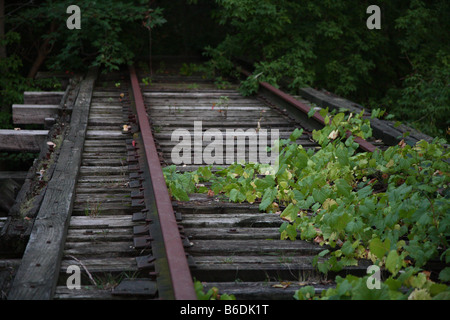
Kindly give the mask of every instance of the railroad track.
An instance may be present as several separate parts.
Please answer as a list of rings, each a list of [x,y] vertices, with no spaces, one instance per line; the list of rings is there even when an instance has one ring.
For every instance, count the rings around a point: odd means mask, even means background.
[[[218,195],[190,194],[190,201],[176,201],[169,196],[161,169],[174,164],[178,172],[191,171],[210,163],[205,150],[211,142],[208,135],[219,138],[228,131],[234,131],[233,145],[220,156],[236,159],[244,153],[247,158],[258,155],[255,149],[237,144],[240,136],[248,133],[277,132],[280,138],[285,139],[297,128],[305,129],[297,142],[307,149],[318,147],[311,137],[311,131],[320,125],[278,104],[265,94],[252,97],[241,97],[234,84],[219,90],[213,83],[198,77],[160,75],[153,77],[150,86],[139,81],[149,76],[131,68],[130,73],[120,72],[99,76],[86,85],[88,92],[81,102],[87,112],[79,157],[79,166],[74,176],[67,216],[47,224],[44,229],[51,234],[58,224],[62,230],[55,252],[47,257],[44,247],[53,241],[31,234],[29,246],[26,250],[8,299],[195,299],[193,280],[201,281],[206,289],[216,287],[223,293],[232,294],[238,299],[291,299],[295,291],[304,285],[311,285],[319,292],[333,286],[334,273],[324,277],[312,265],[313,258],[324,248],[309,242],[279,240],[279,228],[283,221],[278,215],[259,212],[258,204],[232,203]],[[180,135],[187,137],[195,146],[182,153],[182,159],[190,159],[188,164],[175,159],[173,151],[180,143]],[[368,265],[362,260],[358,266],[344,268],[339,274],[365,275]],[[74,289],[68,284],[77,285],[71,277],[74,268],[81,272],[80,287]],[[36,231],[42,230],[41,221],[47,221],[38,217]],[[258,151],[265,147],[267,142],[259,140]],[[309,101],[300,100],[300,104],[314,107]],[[195,153],[200,150],[204,156],[198,160]],[[47,264],[52,271],[35,272],[46,268]],[[385,147],[380,141],[377,147]]]
[[[324,248],[304,241],[289,241],[279,240],[279,228],[283,221],[278,215],[259,212],[259,204],[239,203],[231,203],[222,197],[203,194],[190,194],[190,201],[173,201],[172,205],[178,220],[185,250],[189,257],[190,269],[193,278],[203,283],[206,290],[216,286],[221,292],[235,295],[237,299],[291,299],[295,291],[305,285],[313,285],[318,292],[332,286],[329,280],[316,272],[312,265],[312,259]],[[264,97],[242,97],[235,88],[227,89],[218,89],[196,77],[155,78],[151,86],[143,86],[142,91],[145,106],[151,123],[163,166],[169,166],[174,164],[172,152],[179,140],[172,137],[175,129],[190,133],[193,141],[200,132],[205,136],[211,130],[217,134],[223,132],[224,140],[227,130],[245,132],[263,130],[271,131],[278,130],[280,138],[287,139],[296,128],[303,128],[305,133],[296,141],[306,149],[319,147],[311,138],[312,126],[310,122],[300,121],[286,111],[270,102]],[[200,163],[195,163],[194,147],[189,155],[192,163],[188,164],[183,163],[176,165],[176,171],[182,172],[195,170],[209,163],[205,159]],[[363,262],[360,266],[345,269],[341,274],[352,273],[362,275],[368,268]],[[239,147],[236,142],[232,148],[233,159],[238,159]],[[247,161],[254,152],[245,147]],[[209,142],[203,141],[201,148],[205,149]],[[266,145],[257,145],[259,150]],[[228,164],[224,163],[218,166],[224,167]]]

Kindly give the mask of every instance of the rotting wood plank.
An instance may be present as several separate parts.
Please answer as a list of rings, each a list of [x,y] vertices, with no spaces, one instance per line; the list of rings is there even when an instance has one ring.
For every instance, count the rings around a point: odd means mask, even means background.
[[[55,300],[68,300],[66,299],[75,300],[122,300],[126,299],[135,300],[139,297],[133,297],[115,296],[111,294],[111,289],[99,289],[91,285],[92,286],[84,286],[79,290],[71,290],[66,287],[68,286],[57,286],[55,293]]]
[[[303,282],[299,281],[282,282],[278,281],[252,282],[207,282],[203,284],[206,291],[214,287],[218,288],[219,292],[223,292],[235,296],[237,300],[245,300],[249,299],[264,300],[293,300],[293,297],[296,291],[305,286],[309,285],[314,287],[316,294],[320,294],[323,291],[335,287],[323,281],[323,282],[319,279],[316,281]]]
[[[5,151],[9,152],[16,151],[39,152],[44,143],[49,131],[47,130],[14,130],[4,129],[0,131],[0,151]]]
[[[54,117],[59,113],[60,107],[59,105],[28,105],[12,104],[12,116],[14,124],[44,124],[46,118]]]
[[[69,229],[66,241],[71,242],[87,242],[110,241],[132,241],[134,235],[132,228],[126,228],[100,229],[96,230],[88,229]]]
[[[256,255],[254,254],[281,256],[288,254],[309,255],[315,255],[324,250],[323,247],[303,241],[277,240],[256,240],[252,241],[236,240],[196,240],[186,251],[193,256],[202,255],[220,255],[224,256],[239,255]]]
[[[139,251],[135,250],[133,246],[133,241],[129,241],[119,242],[111,242],[107,241],[103,242],[68,242],[65,244],[64,255],[71,255],[75,256],[80,259],[87,257],[106,258],[111,257],[127,257],[139,255]]]
[[[408,137],[404,138],[407,143],[413,144],[422,139],[429,141],[433,140],[432,138],[406,126],[394,127],[394,123],[390,121],[375,118],[370,120],[370,123],[373,130],[373,135],[379,139],[383,140],[386,145],[393,145],[399,142],[403,137],[403,132],[408,132],[412,133]],[[355,113],[359,113],[364,110],[364,107],[358,104],[325,91],[319,91],[312,88],[300,88],[300,94],[314,103],[324,108],[328,107],[332,110],[338,110],[343,108]]]
[[[112,259],[108,259],[108,263],[106,265],[104,259],[100,259],[92,258],[80,260],[83,264],[90,273],[111,273],[116,272],[137,271],[137,266],[135,257],[119,257]],[[61,266],[60,273],[66,273],[67,267],[71,265],[79,265],[79,261],[77,261],[69,257],[61,262]]]
[[[73,228],[121,228],[132,227],[139,224],[135,223],[137,222],[132,222],[129,215],[119,215],[115,216],[102,216],[94,218],[85,216],[72,216],[71,218],[70,227]]]
[[[65,237],[73,204],[75,185],[79,169],[88,120],[89,109],[94,85],[98,72],[98,68],[91,68],[81,84],[79,93],[73,111],[69,131],[67,137],[63,142],[59,159],[52,178],[49,182],[47,190],[36,219],[20,266],[8,297],[11,300],[45,300],[52,299],[57,282]]]
[[[65,93],[64,91],[25,91],[23,95],[24,97],[24,104],[30,105],[41,104],[59,104]]]

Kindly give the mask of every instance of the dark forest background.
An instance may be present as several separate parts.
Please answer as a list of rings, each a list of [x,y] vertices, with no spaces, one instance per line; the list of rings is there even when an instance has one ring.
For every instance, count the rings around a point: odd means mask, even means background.
[[[390,116],[432,136],[448,137],[450,102],[449,86],[450,64],[450,2],[446,0],[422,1],[418,0],[380,1],[375,2],[361,1],[325,0],[321,1],[255,0],[170,0],[139,1],[102,0],[92,1],[82,0],[75,2],[81,9],[81,30],[70,30],[65,26],[68,15],[65,10],[73,2],[64,0],[0,1],[0,127],[11,128],[11,104],[21,102],[23,91],[58,89],[57,84],[49,80],[33,80],[37,72],[51,70],[66,72],[82,71],[90,65],[100,65],[105,70],[112,70],[131,63],[148,63],[150,56],[169,55],[200,56],[208,60],[203,67],[211,76],[233,74],[233,59],[239,58],[249,63],[259,79],[283,87],[295,94],[297,89],[304,86],[323,88],[370,108],[386,109]],[[381,30],[370,30],[366,27],[367,7],[374,3],[381,8]],[[242,83],[243,92],[252,93],[256,79],[249,78]]]

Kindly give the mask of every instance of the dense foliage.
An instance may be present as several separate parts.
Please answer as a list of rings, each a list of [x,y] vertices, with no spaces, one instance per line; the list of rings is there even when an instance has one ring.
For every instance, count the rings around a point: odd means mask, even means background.
[[[151,55],[198,55],[206,44],[216,45],[221,39],[221,29],[211,17],[211,12],[216,5],[208,0],[178,0],[150,1],[146,0],[126,1],[120,0],[108,1],[104,0],[92,1],[60,1],[38,0],[32,1],[20,0],[7,2],[0,0],[0,109],[5,112],[4,118],[9,118],[11,104],[20,102],[24,90],[47,89],[31,79],[40,71],[52,70],[61,72],[70,72],[85,71],[88,66],[97,65],[106,71],[115,70],[122,66],[138,61],[148,65]],[[66,12],[67,8],[74,3],[80,8],[81,29],[68,29],[66,23],[71,14]],[[5,17],[1,17],[3,6]]]
[[[450,3],[445,0],[423,1],[419,0],[403,1],[376,1],[382,13],[381,30],[369,30],[366,26],[368,2],[360,2],[327,0],[323,1],[300,1],[278,0],[265,1],[249,0],[216,0],[221,9],[217,14],[218,22],[227,26],[229,31],[225,40],[218,46],[208,48],[207,53],[212,59],[211,65],[222,71],[232,71],[232,58],[242,58],[252,64],[258,79],[277,85],[284,85],[293,91],[302,86],[310,86],[322,88],[369,106],[385,108],[400,119],[411,122],[427,133],[444,137],[449,126],[450,96],[449,84],[450,66],[450,43],[448,39]],[[252,76],[243,84],[244,92],[251,93],[257,83]]]
[[[232,58],[241,58],[253,65],[255,77],[248,78],[242,85],[243,92],[250,93],[257,87],[257,80],[264,80],[276,85],[285,86],[294,92],[301,86],[311,86],[325,89],[371,107],[386,109],[400,120],[404,120],[433,136],[446,137],[449,126],[450,93],[448,81],[450,72],[450,47],[446,31],[450,29],[450,2],[443,0],[378,1],[382,16],[381,29],[369,30],[366,26],[368,3],[344,1],[242,0],[188,0],[156,1],[141,0],[131,1],[77,1],[81,11],[81,30],[68,30],[66,26],[68,1],[30,1],[21,0],[6,4],[5,39],[0,35],[0,50],[6,43],[7,61],[1,65],[14,65],[0,76],[3,94],[14,95],[14,85],[5,88],[4,84],[15,84],[19,91],[23,86],[25,76],[32,76],[43,67],[71,71],[94,64],[110,70],[137,59],[149,56],[150,38],[154,38],[153,51],[157,54],[193,54],[204,46],[212,68],[221,72],[234,70]],[[157,26],[157,32],[148,33]],[[1,104],[4,109],[8,100]]]
[[[367,138],[371,135],[370,123],[359,115],[346,116],[341,112],[333,117],[330,124],[323,129],[313,132],[313,137],[321,146],[320,151],[306,150],[295,142],[303,130],[294,131],[289,140],[280,140],[279,170],[271,173],[265,164],[236,164],[214,173],[209,165],[189,173],[177,173],[174,166],[165,168],[165,177],[172,196],[179,200],[189,200],[188,193],[207,192],[211,194],[223,194],[232,202],[259,202],[259,210],[277,214],[285,221],[280,228],[280,239],[304,239],[327,247],[315,258],[314,263],[320,272],[340,271],[343,267],[357,265],[360,259],[370,260],[390,273],[380,290],[369,290],[366,285],[367,278],[359,278],[352,276],[337,278],[338,288],[324,292],[323,298],[388,299],[423,299],[427,298],[448,299],[450,292],[448,287],[435,281],[450,282],[450,268],[446,267],[433,280],[426,271],[429,260],[441,260],[445,263],[450,262],[450,250],[448,241],[450,234],[450,198],[449,151],[443,148],[441,140],[436,139],[431,143],[420,141],[414,146],[407,145],[403,142],[384,151],[357,153],[358,145],[354,142],[353,135]],[[297,291],[296,298],[312,297],[310,287]],[[345,139],[348,129],[354,134]],[[204,182],[212,183],[208,187]]]
[[[150,9],[148,0],[130,1],[123,1],[119,0],[109,1],[103,0],[99,1],[77,1],[76,5],[80,8],[81,29],[68,29],[66,23],[71,13],[65,13],[68,7],[74,3],[70,1],[41,1],[37,6],[27,6],[8,18],[8,24],[20,26],[23,44],[34,42],[31,38],[37,39],[38,48],[38,57],[45,55],[47,66],[56,70],[77,70],[82,69],[87,65],[94,65],[103,66],[107,70],[117,69],[121,65],[131,62],[142,41],[137,41],[128,35],[134,32],[138,34],[147,28],[153,28],[165,22],[160,8]]]

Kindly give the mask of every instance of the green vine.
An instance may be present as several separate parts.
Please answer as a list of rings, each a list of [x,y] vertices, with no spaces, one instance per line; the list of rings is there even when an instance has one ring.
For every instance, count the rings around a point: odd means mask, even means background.
[[[249,163],[244,165],[235,164],[213,173],[211,166],[199,168],[196,172],[178,174],[174,166],[165,169],[165,174],[170,192],[175,199],[186,201],[189,193],[202,192],[222,194],[233,202],[259,203],[259,210],[279,214],[284,221],[279,229],[281,239],[314,241],[325,248],[314,260],[314,264],[321,273],[337,272],[348,266],[358,265],[358,260],[366,259],[388,272],[389,276],[383,282],[380,290],[370,290],[366,284],[368,277],[359,278],[352,276],[336,279],[337,287],[323,292],[322,299],[446,299],[450,298],[450,290],[446,284],[450,279],[450,268],[446,267],[436,276],[429,274],[427,262],[438,259],[447,265],[450,260],[450,251],[448,241],[450,234],[450,196],[449,151],[443,146],[444,140],[436,139],[431,142],[421,141],[412,147],[404,143],[371,153],[357,152],[358,144],[354,142],[353,135],[367,138],[371,136],[370,122],[360,114],[347,116],[341,112],[332,118],[325,110],[322,114],[329,125],[313,133],[313,137],[321,146],[320,150],[305,149],[295,142],[303,132],[296,129],[288,140],[280,140],[279,170],[271,173],[266,165]],[[312,287],[299,289],[294,296],[298,299],[314,298]],[[346,138],[347,131],[353,132],[351,137]]]

